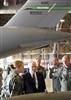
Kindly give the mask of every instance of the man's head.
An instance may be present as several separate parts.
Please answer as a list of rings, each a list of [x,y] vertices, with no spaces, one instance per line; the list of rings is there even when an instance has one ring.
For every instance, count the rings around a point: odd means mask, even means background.
[[[67,67],[70,67],[70,57],[68,55],[64,55],[62,58],[63,65]]]
[[[36,61],[37,67],[40,67],[41,59],[42,58],[37,58]]]
[[[35,61],[31,61],[29,65],[28,64],[29,72],[33,74],[34,73],[36,72],[36,62]]]
[[[15,71],[18,73],[22,73],[24,70],[24,63],[22,61],[18,60],[17,59],[14,63]]]
[[[53,58],[52,63],[52,65],[57,66],[58,66],[58,59],[57,58]]]

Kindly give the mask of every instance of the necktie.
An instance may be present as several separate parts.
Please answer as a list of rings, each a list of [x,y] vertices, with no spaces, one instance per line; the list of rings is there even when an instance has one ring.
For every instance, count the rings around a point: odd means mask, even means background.
[[[35,74],[33,74],[33,80],[35,84]]]

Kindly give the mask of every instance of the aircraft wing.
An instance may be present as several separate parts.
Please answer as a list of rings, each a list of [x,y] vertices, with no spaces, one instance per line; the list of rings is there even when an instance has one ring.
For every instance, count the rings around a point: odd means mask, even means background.
[[[47,29],[32,28],[28,27],[12,27],[14,26],[9,27],[3,26],[5,27],[0,27],[0,58],[7,57],[14,54],[22,52],[29,50],[35,49],[40,47],[43,46],[49,45],[51,43],[62,40],[66,39],[71,38],[71,33],[69,33],[59,32]]]
[[[44,28],[47,27],[55,27],[57,23],[58,23],[60,19],[64,17],[67,12],[71,9],[71,0],[48,0],[50,1],[43,0],[45,1],[41,0],[28,0],[18,12],[12,17],[8,23],[3,26],[5,27],[0,27],[0,58],[8,57],[8,56],[18,53],[23,52],[25,51],[34,49],[48,45],[53,42],[54,42],[66,39],[71,38],[71,34],[69,33],[58,32]]]
[[[49,93],[36,93],[24,95],[14,96],[10,98],[1,99],[4,100],[71,100],[71,91],[67,91],[69,92],[63,92]]]
[[[5,26],[18,26],[31,27],[35,27],[46,28],[44,27],[52,28],[56,26],[63,17],[67,14],[70,9],[71,11],[71,0],[28,0],[22,7],[15,15]]]

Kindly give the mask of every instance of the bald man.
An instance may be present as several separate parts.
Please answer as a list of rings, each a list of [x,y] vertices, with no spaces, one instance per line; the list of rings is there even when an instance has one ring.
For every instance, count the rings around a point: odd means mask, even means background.
[[[70,57],[67,55],[65,55],[62,57],[63,67],[61,71],[61,75],[60,73],[62,79],[61,84],[61,91],[71,91],[71,68]]]
[[[36,72],[36,66],[37,68],[36,63],[37,62],[32,61],[32,63],[31,61],[28,67],[29,68],[29,72],[26,73],[22,76],[24,85],[24,89],[23,90],[25,94],[34,93],[40,92],[44,92],[46,87],[45,86],[45,82],[42,74],[38,72]],[[33,76],[34,76],[34,77],[33,78]]]

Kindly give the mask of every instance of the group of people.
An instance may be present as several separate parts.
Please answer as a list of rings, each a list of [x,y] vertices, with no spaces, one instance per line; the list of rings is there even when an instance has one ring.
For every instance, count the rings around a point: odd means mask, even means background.
[[[3,99],[4,98],[5,98],[18,95],[23,94],[35,93],[40,92],[44,92],[46,88],[45,80],[46,74],[46,72],[45,67],[44,69],[41,65],[40,67],[40,60],[42,60],[38,58],[37,58],[35,63],[35,61],[31,61],[28,66],[29,71],[25,73],[20,75],[20,73],[23,73],[24,71],[24,62],[19,60],[16,60],[13,65],[12,63],[7,70],[7,77],[5,78],[3,87],[1,95]],[[10,73],[8,71],[9,69]]]
[[[45,83],[46,81],[45,80],[46,76],[47,72],[46,74],[46,69],[40,65],[40,63],[41,59],[39,58],[37,58],[36,61],[31,61],[28,65],[28,69],[29,69],[28,71],[24,73],[24,67],[24,62],[20,60],[16,60],[13,65],[12,63],[7,70],[7,76],[4,81],[4,85],[3,85],[1,94],[2,98],[4,98],[18,95],[23,94],[28,94],[33,93],[44,92],[46,89],[46,83]],[[70,91],[71,89],[71,70],[70,57],[68,55],[64,55],[62,58],[62,60],[63,64],[59,64],[58,60],[57,58],[53,58],[52,63],[53,67],[51,68],[50,69],[49,77],[53,80],[53,90],[54,92],[63,91]],[[20,73],[23,73],[23,74],[20,75]]]
[[[64,55],[62,58],[62,63],[64,63],[60,65],[57,58],[54,58],[52,61],[52,65],[54,65],[51,69],[50,67],[50,72],[49,77],[52,79],[53,83],[53,90],[54,92],[63,91],[71,91],[71,68],[70,57],[68,55]]]

